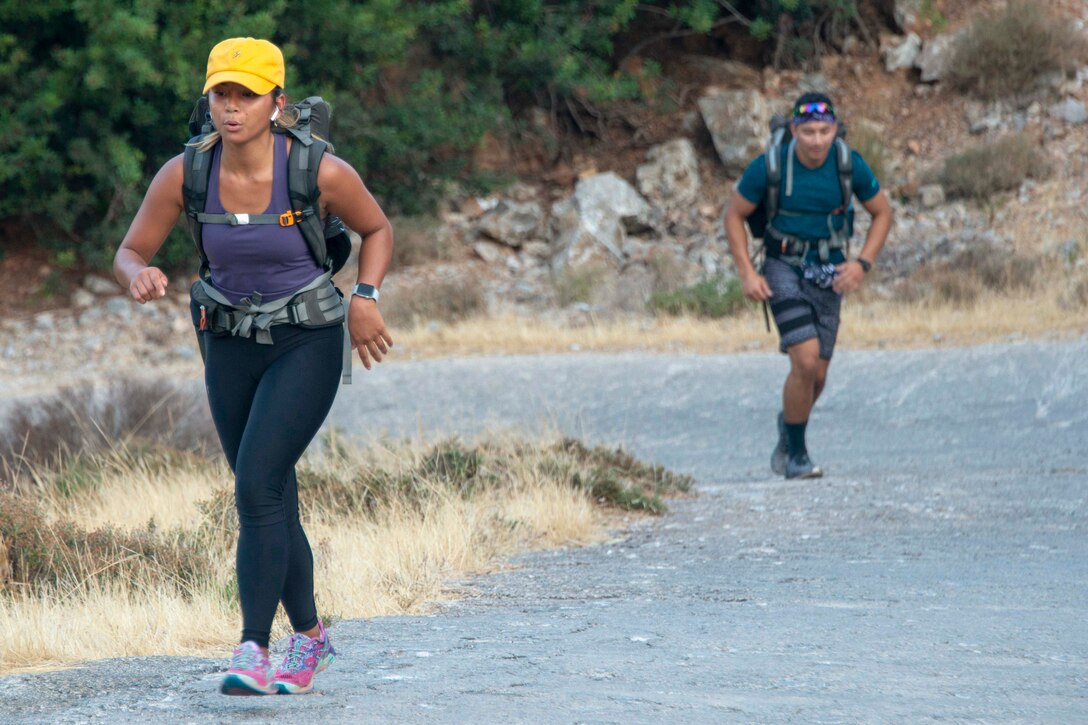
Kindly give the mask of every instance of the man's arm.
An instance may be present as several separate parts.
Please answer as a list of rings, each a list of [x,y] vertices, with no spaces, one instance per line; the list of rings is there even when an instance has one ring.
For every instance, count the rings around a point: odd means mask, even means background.
[[[757,205],[749,201],[734,189],[724,217],[724,224],[730,250],[733,257],[745,296],[756,301],[765,301],[773,295],[765,279],[753,266],[748,249],[748,237],[745,227],[745,219],[756,210]]]
[[[872,217],[865,243],[858,257],[872,265],[883,247],[891,230],[894,214],[885,193],[882,189],[862,204]],[[838,293],[845,294],[855,291],[861,284],[866,274],[861,264],[852,259],[838,266],[833,288]]]

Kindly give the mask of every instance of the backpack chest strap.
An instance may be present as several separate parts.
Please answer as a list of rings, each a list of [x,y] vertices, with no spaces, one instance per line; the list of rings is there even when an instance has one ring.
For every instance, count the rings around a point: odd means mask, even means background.
[[[311,207],[300,211],[289,210],[281,214],[238,214],[229,212],[221,213],[193,212],[189,215],[197,222],[201,224],[223,224],[233,226],[256,225],[277,225],[283,227],[289,227],[301,222],[306,219],[313,216],[315,212]]]

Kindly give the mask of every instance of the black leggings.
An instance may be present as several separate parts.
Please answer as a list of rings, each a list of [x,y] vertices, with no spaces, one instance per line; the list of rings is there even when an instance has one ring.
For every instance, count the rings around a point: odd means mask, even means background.
[[[316,330],[281,324],[272,328],[273,345],[261,345],[253,338],[206,336],[206,385],[211,411],[224,452],[235,475],[235,494],[240,523],[236,564],[243,620],[242,641],[251,640],[267,648],[275,612],[281,601],[295,631],[305,631],[318,624],[314,595],[313,556],[299,518],[297,481],[294,467],[327,416],[338,389],[342,358],[343,330],[340,325]]]

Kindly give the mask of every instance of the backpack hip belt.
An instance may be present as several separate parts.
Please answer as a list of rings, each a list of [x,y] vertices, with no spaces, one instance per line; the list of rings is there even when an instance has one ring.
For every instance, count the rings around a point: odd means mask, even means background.
[[[849,240],[843,235],[834,234],[831,237],[813,240],[806,240],[779,232],[772,226],[768,225],[765,237],[765,247],[767,256],[781,260],[795,266],[801,266],[812,249],[818,249],[820,261],[826,263],[829,259],[831,251],[845,249]]]
[[[202,312],[198,318],[198,330],[218,334],[227,334],[248,338],[255,335],[258,344],[273,344],[269,330],[273,325],[292,324],[309,328],[325,327],[340,323],[344,318],[344,307],[340,293],[331,282],[330,275],[327,271],[294,294],[271,302],[262,303],[260,293],[256,292],[235,305],[203,279],[198,279],[191,288],[192,303]]]
[[[347,303],[331,280],[331,272],[326,271],[293,295],[266,303],[261,303],[261,295],[257,292],[241,301],[240,305],[234,305],[208,282],[201,278],[196,280],[190,290],[192,316],[203,358],[205,354],[203,332],[219,335],[229,334],[247,338],[254,336],[258,344],[273,344],[270,329],[273,325],[290,324],[312,329],[341,324],[344,329],[344,347],[342,363],[342,382],[351,383],[351,345],[347,324]]]

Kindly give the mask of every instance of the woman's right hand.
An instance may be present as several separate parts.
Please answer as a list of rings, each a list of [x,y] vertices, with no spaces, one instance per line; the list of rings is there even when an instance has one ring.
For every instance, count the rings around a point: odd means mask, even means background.
[[[142,304],[152,300],[161,298],[165,296],[168,283],[166,275],[158,268],[149,266],[141,270],[132,280],[129,286],[129,293],[136,301]]]

